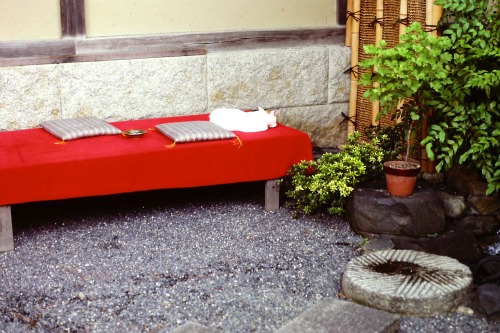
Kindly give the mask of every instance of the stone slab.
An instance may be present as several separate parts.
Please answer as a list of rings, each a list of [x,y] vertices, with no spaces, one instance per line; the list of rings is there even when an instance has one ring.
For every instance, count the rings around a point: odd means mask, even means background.
[[[350,73],[345,71],[350,68],[351,54],[351,48],[343,46],[333,46],[329,48],[329,90],[328,103],[349,102],[350,86]]]
[[[92,115],[110,121],[159,117],[166,116],[206,113],[206,56],[193,56],[191,57],[176,57],[144,59],[63,64],[61,82],[61,99],[63,108],[61,117],[65,118]]]
[[[399,317],[393,314],[359,305],[351,302],[337,300],[332,298],[327,298],[301,314],[297,317],[276,331],[276,333],[338,333],[353,332],[388,333],[397,332],[399,321]]]
[[[218,331],[216,330],[194,322],[186,322],[186,323],[178,327],[171,331],[169,332],[172,333],[217,333]],[[165,330],[165,332],[161,331],[160,333],[167,333]]]
[[[417,251],[407,250],[388,250],[369,253],[356,258],[349,262],[343,275],[342,284],[343,290],[346,295],[356,302],[386,311],[408,315],[427,316],[437,315],[454,310],[468,299],[472,291],[472,273],[469,268],[456,260],[448,257],[435,255]]]
[[[390,238],[386,236],[381,236],[383,237],[374,237],[366,242],[365,244],[361,246],[362,254],[366,253],[384,250],[389,250],[394,249],[395,246],[393,242]]]
[[[309,135],[314,146],[319,147],[341,147],[347,143],[347,121],[344,121],[342,113],[347,115],[349,106],[348,103],[335,103],[335,104],[286,108],[282,108],[278,114],[278,121],[283,124],[303,131]]]
[[[268,108],[278,108],[284,111],[281,122],[304,131],[310,135],[314,145],[322,147],[339,147],[346,143],[347,125],[341,113],[348,114],[349,88],[349,74],[344,72],[350,65],[350,48],[339,45],[315,45],[307,46],[250,49],[229,52],[215,51],[202,56],[173,57],[55,64],[0,68],[0,130],[11,130],[36,127],[44,120],[92,115],[110,121],[205,113],[219,107],[235,107],[254,110],[259,105]]]
[[[302,105],[310,105],[327,104],[328,96],[328,61],[329,53],[327,47],[320,46],[316,47],[279,49],[266,49],[238,52],[224,52],[207,54],[208,109],[210,110],[220,107],[231,107],[247,109],[256,109],[258,105],[267,108],[279,108]]]
[[[42,121],[60,116],[61,111],[60,88],[61,67],[58,65],[41,65],[39,66],[30,66],[8,67],[0,68],[0,130],[12,130],[26,128],[32,128],[38,126]]]
[[[9,251],[13,250],[14,248],[13,231],[12,227],[12,223],[11,206],[0,206],[0,252]]]

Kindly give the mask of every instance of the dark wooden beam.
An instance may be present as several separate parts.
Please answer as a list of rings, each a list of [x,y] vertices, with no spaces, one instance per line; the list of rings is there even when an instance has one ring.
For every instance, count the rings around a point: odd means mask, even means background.
[[[84,0],[60,0],[61,23],[62,29],[62,37],[65,38],[79,37],[80,38],[86,36],[85,17]]]
[[[95,61],[182,56],[202,55],[213,52],[230,50],[289,47],[317,45],[343,45],[345,38],[345,28],[326,28],[324,29],[309,29],[266,31],[227,32],[215,33],[191,34],[176,34],[118,37],[94,38],[68,38],[60,40],[32,41],[0,42],[0,67],[75,62]]]
[[[337,0],[337,16],[338,24],[340,25],[344,25],[346,24],[347,10],[347,0]]]

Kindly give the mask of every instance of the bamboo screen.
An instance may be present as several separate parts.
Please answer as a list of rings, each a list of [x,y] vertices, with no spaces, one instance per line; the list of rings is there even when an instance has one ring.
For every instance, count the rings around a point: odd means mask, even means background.
[[[348,0],[347,7],[346,38],[346,44],[352,48],[351,69],[351,84],[349,114],[349,134],[356,130],[363,134],[366,129],[376,125],[386,126],[391,124],[390,117],[383,117],[379,122],[375,121],[379,111],[378,102],[372,103],[362,96],[368,87],[358,86],[358,76],[368,71],[357,67],[358,63],[367,57],[363,49],[364,45],[376,44],[382,39],[386,41],[389,47],[396,45],[406,26],[414,22],[419,22],[432,30],[436,25],[441,13],[440,9],[433,4],[433,0]],[[427,165],[427,157],[417,149],[413,157],[422,161],[422,170],[427,172],[432,171]],[[420,137],[415,139],[420,141]]]

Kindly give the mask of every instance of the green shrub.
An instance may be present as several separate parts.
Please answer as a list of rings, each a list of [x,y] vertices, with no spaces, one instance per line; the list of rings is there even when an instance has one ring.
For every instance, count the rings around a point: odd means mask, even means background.
[[[311,214],[321,212],[327,212],[333,215],[343,215],[346,200],[351,194],[355,185],[361,182],[383,174],[382,162],[385,156],[384,151],[378,147],[380,142],[378,138],[374,138],[371,142],[359,142],[360,134],[356,132],[348,136],[348,144],[338,153],[325,153],[317,161],[303,161],[293,166],[289,171],[292,188],[286,192],[286,196],[290,199],[289,206],[297,213]]]
[[[443,5],[444,13],[440,24],[444,27],[443,35],[451,41],[451,45],[447,51],[453,56],[447,65],[451,81],[435,95],[432,105],[434,109],[427,137],[422,143],[431,159],[437,159],[437,171],[445,170],[456,164],[465,164],[481,172],[488,184],[487,194],[500,191],[500,30],[499,0],[437,0],[436,4]]]
[[[408,161],[410,153],[413,148],[415,133],[421,131],[422,123],[431,111],[435,96],[452,80],[448,76],[449,69],[447,65],[453,56],[448,51],[452,41],[445,37],[434,37],[424,30],[420,23],[414,22],[405,29],[405,33],[400,36],[400,42],[393,47],[387,47],[387,43],[383,40],[377,45],[368,45],[364,46],[365,53],[370,56],[359,63],[360,68],[371,69],[371,72],[363,73],[360,78],[359,84],[369,87],[362,96],[373,101],[380,101],[380,111],[377,117],[378,121],[384,116],[389,116],[393,120],[398,119],[395,133],[404,134],[391,138],[400,140],[400,143],[393,143],[399,147],[403,144],[407,147],[403,155],[403,160]]]

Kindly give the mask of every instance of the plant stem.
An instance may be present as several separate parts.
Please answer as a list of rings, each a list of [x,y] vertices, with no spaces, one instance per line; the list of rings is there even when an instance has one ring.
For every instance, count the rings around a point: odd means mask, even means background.
[[[412,132],[413,121],[411,121],[410,124],[407,137],[407,145],[405,157],[405,163],[408,163],[409,156],[410,150],[411,132]]]

